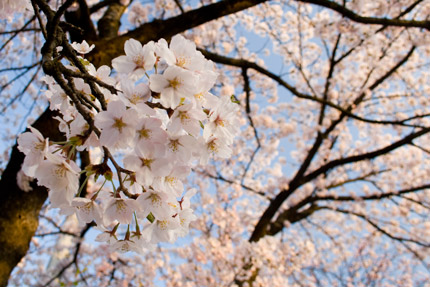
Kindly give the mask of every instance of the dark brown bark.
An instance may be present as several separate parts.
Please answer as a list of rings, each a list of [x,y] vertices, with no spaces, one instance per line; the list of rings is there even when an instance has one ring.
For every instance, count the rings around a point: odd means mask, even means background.
[[[142,43],[146,43],[152,40],[156,41],[161,38],[168,39],[175,35],[221,17],[239,12],[246,9],[267,1],[268,0],[225,0],[183,13],[181,15],[164,20],[155,20],[149,23],[144,24],[134,30],[115,38],[104,38],[94,43],[104,51],[102,53],[96,51],[88,56],[92,62],[97,62],[101,65],[110,65],[112,59],[124,53],[124,42],[130,38],[134,38]]]
[[[6,286],[10,274],[16,265],[27,252],[31,239],[35,232],[38,226],[38,217],[40,210],[46,199],[48,194],[46,188],[38,186],[36,183],[32,183],[33,190],[29,192],[22,191],[17,185],[16,176],[20,169],[25,155],[18,151],[16,144],[12,150],[11,159],[2,175],[0,182],[0,194],[1,198],[0,203],[0,286]],[[63,139],[58,129],[58,122],[52,119],[54,114],[51,110],[46,110],[33,125],[36,128],[43,134],[51,139],[57,141]]]

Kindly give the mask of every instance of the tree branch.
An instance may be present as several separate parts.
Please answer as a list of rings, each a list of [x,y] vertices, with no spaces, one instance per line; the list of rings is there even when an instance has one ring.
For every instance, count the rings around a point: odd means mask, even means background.
[[[430,21],[408,20],[404,20],[397,18],[392,19],[388,18],[365,17],[357,14],[353,11],[335,2],[326,0],[295,0],[298,2],[313,4],[327,8],[328,8],[339,13],[343,16],[355,22],[363,24],[381,25],[385,26],[406,27],[424,28],[425,29],[430,30]]]
[[[95,43],[96,47],[92,53],[88,55],[91,62],[95,61],[101,65],[110,65],[112,59],[122,54],[125,41],[130,38],[134,38],[144,44],[152,40],[156,41],[161,38],[170,38],[175,35],[221,17],[239,12],[267,1],[268,0],[224,0],[195,9],[165,20],[155,20],[149,23],[144,24],[132,31],[120,36],[110,39],[103,39]]]
[[[321,98],[300,92],[294,87],[288,83],[279,76],[253,62],[243,59],[237,59],[219,55],[203,49],[199,49],[205,57],[217,63],[245,69],[252,69],[270,78],[289,91],[293,95],[299,98],[317,102],[321,104],[335,109],[349,117],[356,120],[372,124],[389,125],[395,125],[411,127],[422,127],[421,125],[409,124],[406,122],[417,118],[430,116],[427,114],[413,117],[401,120],[377,120],[365,118],[357,115],[353,113],[348,109],[329,101],[325,98]],[[340,62],[338,61],[334,61],[333,66]]]

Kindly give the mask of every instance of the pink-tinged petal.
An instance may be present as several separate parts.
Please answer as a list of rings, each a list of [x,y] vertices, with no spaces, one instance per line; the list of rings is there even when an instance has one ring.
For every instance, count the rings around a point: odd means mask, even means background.
[[[116,220],[122,224],[130,224],[133,218],[133,213],[136,209],[133,200],[124,199],[120,199],[116,198],[117,199],[112,199],[107,206],[106,211],[105,209],[104,215],[105,219],[110,223]]]
[[[174,65],[176,61],[176,58],[172,51],[168,48],[167,42],[165,39],[161,39],[157,42],[156,47],[156,54],[164,60],[165,60],[168,65]]]
[[[136,64],[127,56],[120,56],[112,60],[112,65],[115,70],[119,73],[129,73],[133,72],[136,67]]]
[[[124,50],[127,56],[129,56],[133,57],[141,53],[142,49],[142,47],[141,43],[134,39],[130,39],[125,42]]]
[[[109,67],[105,65],[101,66],[97,71],[97,75],[98,74],[100,78],[105,78],[109,77],[109,76],[111,72],[111,71],[110,67]]]
[[[159,93],[161,93],[163,90],[164,89],[169,86],[169,83],[167,79],[162,75],[156,74],[154,74],[150,76],[150,86],[149,86],[152,91]]]
[[[167,176],[171,171],[170,160],[165,158],[160,158],[162,159],[155,160],[151,166],[151,170],[154,176],[163,177],[163,176]]]
[[[176,108],[179,104],[181,100],[181,98],[180,97],[175,95],[174,90],[171,88],[166,88],[162,93],[160,97],[160,102],[164,107],[168,108],[172,108],[172,109]]]
[[[100,136],[100,144],[103,146],[109,147],[113,147],[115,144],[119,136],[119,132],[116,130],[110,130],[106,131],[102,131],[101,135]]]
[[[155,46],[153,41],[150,42],[143,46],[142,57],[143,55],[144,63],[143,67],[145,70],[149,70],[153,68],[156,62],[155,51]]]
[[[109,113],[113,116],[121,117],[125,111],[127,109],[122,101],[113,101],[115,102],[110,102],[107,109]]]

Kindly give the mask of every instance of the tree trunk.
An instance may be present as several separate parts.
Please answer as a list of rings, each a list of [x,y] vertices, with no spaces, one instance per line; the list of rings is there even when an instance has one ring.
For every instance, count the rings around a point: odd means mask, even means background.
[[[13,148],[10,160],[0,180],[0,194],[1,198],[0,203],[0,286],[6,286],[11,272],[28,250],[32,238],[38,226],[38,215],[48,195],[46,188],[38,186],[34,181],[32,184],[33,190],[29,192],[24,192],[18,187],[16,177],[20,169],[25,155],[19,151],[16,145]],[[58,121],[53,119],[55,113],[47,109],[33,125],[37,129],[46,137],[57,142],[63,138],[58,128]]]

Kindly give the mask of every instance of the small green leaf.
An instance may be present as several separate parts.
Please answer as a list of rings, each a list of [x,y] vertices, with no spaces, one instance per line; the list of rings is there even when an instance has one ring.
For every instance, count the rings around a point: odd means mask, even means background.
[[[147,217],[147,218],[152,224],[155,220],[155,218],[153,214],[151,213],[149,213]]]
[[[231,95],[231,100],[233,103],[240,104],[240,101],[234,96],[236,95]]]
[[[107,171],[103,174],[106,180],[111,181],[112,181],[113,177],[113,175],[112,171],[108,170],[110,171]]]
[[[80,62],[85,66],[89,65],[91,63],[87,60],[82,58],[79,58]]]

